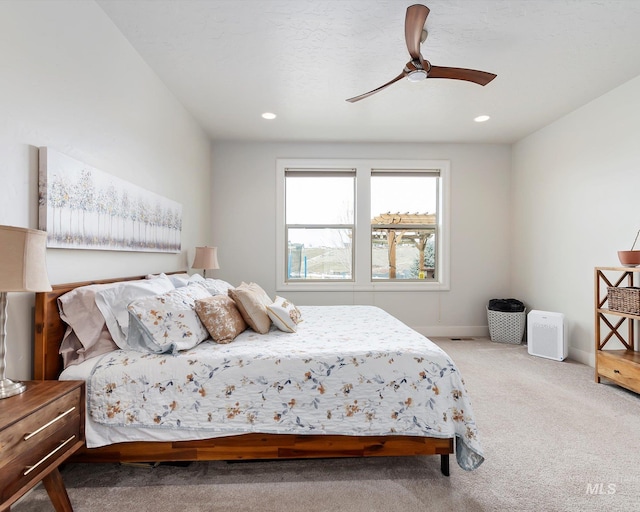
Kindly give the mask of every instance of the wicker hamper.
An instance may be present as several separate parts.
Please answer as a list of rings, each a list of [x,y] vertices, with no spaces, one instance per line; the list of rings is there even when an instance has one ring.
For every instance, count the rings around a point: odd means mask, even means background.
[[[492,310],[487,307],[488,320],[490,337],[491,341],[504,343],[519,344],[522,342],[525,330],[526,320],[526,311],[518,312],[505,312]]]
[[[640,288],[636,287],[608,287],[608,309],[612,311],[622,312],[636,315],[640,315]]]

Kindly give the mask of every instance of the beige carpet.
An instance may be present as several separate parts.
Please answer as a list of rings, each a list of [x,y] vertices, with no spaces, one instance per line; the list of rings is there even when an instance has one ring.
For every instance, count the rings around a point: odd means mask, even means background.
[[[570,361],[560,362],[529,356],[525,346],[492,343],[487,340],[435,340],[458,364],[472,399],[487,460],[476,472],[463,472],[452,457],[450,478],[440,475],[438,457],[230,463],[194,463],[186,467],[159,466],[155,468],[109,465],[69,464],[62,472],[75,512],[130,511],[259,511],[264,512],[337,511],[360,512],[383,511],[635,511],[640,510],[640,396],[611,385],[596,385],[591,368]],[[39,486],[11,509],[15,512],[53,511],[45,491]]]

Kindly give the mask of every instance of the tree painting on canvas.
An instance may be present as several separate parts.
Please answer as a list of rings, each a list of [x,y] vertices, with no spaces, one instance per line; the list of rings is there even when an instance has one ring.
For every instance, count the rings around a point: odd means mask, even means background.
[[[39,174],[39,228],[47,231],[47,247],[60,248],[160,252],[177,252],[181,251],[182,205],[176,202],[94,168],[49,148],[44,147],[39,150],[40,169]]]

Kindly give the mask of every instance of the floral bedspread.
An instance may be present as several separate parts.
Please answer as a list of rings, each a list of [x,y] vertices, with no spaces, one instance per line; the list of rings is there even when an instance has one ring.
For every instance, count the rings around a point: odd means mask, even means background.
[[[456,454],[459,465],[466,470],[476,469],[484,460],[470,401],[458,369],[446,353],[429,340],[379,308],[371,306],[301,306],[302,320],[295,334],[272,329],[266,336],[247,330],[229,344],[219,345],[209,340],[177,355],[145,353],[121,350],[104,355],[92,372],[88,384],[88,409],[94,421],[107,425],[206,430],[216,434],[261,433],[361,435],[407,435],[456,438]]]

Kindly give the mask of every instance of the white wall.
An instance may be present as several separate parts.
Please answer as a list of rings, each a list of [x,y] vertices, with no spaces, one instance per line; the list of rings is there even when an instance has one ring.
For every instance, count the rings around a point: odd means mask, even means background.
[[[569,323],[569,357],[594,366],[594,266],[619,266],[617,250],[629,249],[640,226],[639,192],[640,188],[640,76],[608,93],[514,145],[512,191],[513,198],[512,275],[513,293],[525,297],[531,308],[564,313]]]
[[[38,146],[49,146],[76,159],[183,204],[182,254],[171,254],[49,249],[47,255],[50,282],[57,283],[185,269],[196,245],[210,243],[209,201],[211,157],[209,141],[201,129],[142,60],[99,7],[91,1],[5,1],[0,7],[0,224],[37,228]],[[9,299],[7,377],[20,379],[30,378],[32,364],[33,294],[11,293]]]
[[[258,282],[271,296],[275,294],[276,158],[344,158],[445,159],[451,161],[451,290],[442,292],[297,292],[287,297],[297,304],[372,304],[382,307],[416,329],[428,335],[488,335],[485,306],[490,298],[509,294],[509,178],[511,151],[508,145],[403,144],[323,144],[213,142],[212,205],[213,243],[217,245],[221,269],[214,274],[236,285],[242,280]]]

